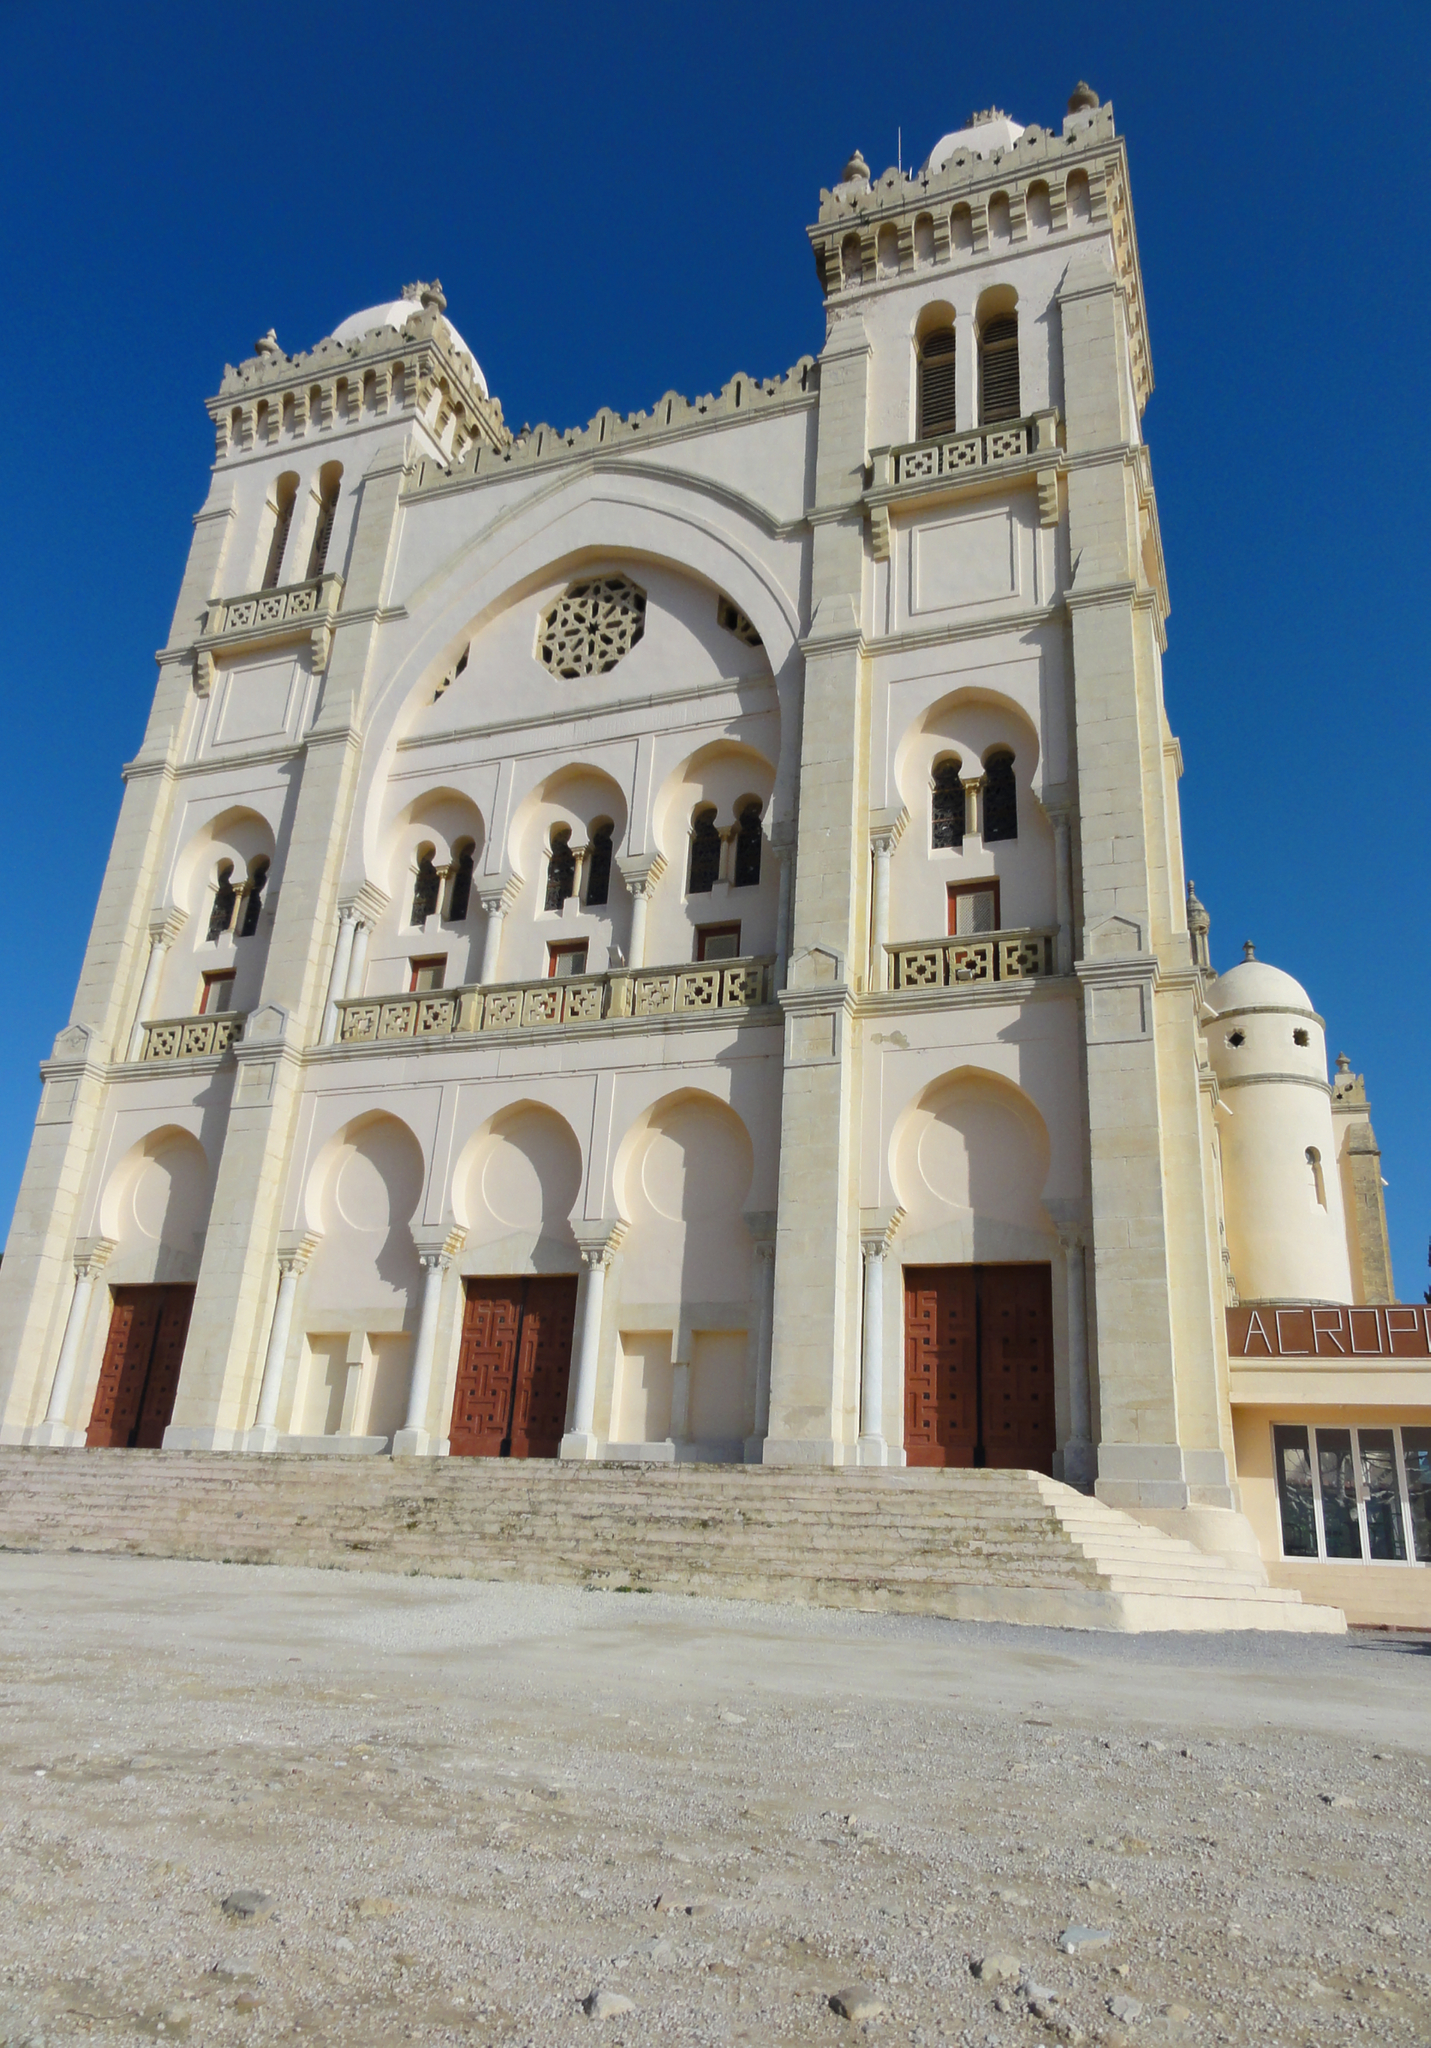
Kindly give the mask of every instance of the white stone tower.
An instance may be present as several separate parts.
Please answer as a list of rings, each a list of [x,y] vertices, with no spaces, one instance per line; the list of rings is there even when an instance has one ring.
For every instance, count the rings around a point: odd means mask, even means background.
[[[1221,1144],[1226,1227],[1233,1272],[1242,1301],[1319,1301],[1345,1303],[1354,1300],[1341,1175],[1338,1165],[1323,1023],[1302,986],[1286,973],[1257,958],[1249,942],[1243,962],[1212,982],[1207,998],[1218,1014],[1206,1029],[1209,1054],[1222,1096]]]

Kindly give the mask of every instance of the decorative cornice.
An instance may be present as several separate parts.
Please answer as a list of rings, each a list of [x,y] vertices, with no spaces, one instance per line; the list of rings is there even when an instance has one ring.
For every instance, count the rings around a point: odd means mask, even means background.
[[[1253,1074],[1219,1076],[1219,1082],[1222,1093],[1246,1086],[1269,1084],[1291,1084],[1302,1085],[1331,1096],[1331,1084],[1317,1076],[1287,1072],[1270,1072]]]
[[[417,465],[406,495],[417,496],[602,453],[615,453],[656,440],[666,441],[709,428],[814,405],[819,386],[819,367],[811,356],[804,356],[782,377],[755,380],[742,372],[731,378],[718,394],[689,400],[670,390],[649,410],[621,415],[603,406],[585,427],[558,432],[545,423],[523,430],[497,448],[475,443],[447,468],[426,459]]]

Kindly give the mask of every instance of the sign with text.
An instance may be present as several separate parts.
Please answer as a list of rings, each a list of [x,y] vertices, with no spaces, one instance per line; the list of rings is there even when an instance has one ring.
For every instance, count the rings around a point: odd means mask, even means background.
[[[1338,1359],[1431,1359],[1431,1308],[1419,1305],[1333,1306],[1322,1304],[1254,1304],[1227,1310],[1229,1351],[1232,1361],[1299,1358]]]

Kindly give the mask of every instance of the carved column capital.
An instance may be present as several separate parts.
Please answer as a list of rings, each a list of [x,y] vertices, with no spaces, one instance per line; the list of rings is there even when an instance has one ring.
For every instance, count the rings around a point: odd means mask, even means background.
[[[280,1236],[277,1254],[279,1268],[282,1273],[302,1274],[321,1241],[321,1232],[309,1232],[301,1235]]]
[[[76,1279],[94,1279],[108,1262],[116,1247],[115,1241],[102,1237],[76,1240],[73,1252],[74,1268]]]
[[[606,1268],[611,1264],[627,1233],[627,1225],[623,1219],[612,1221],[593,1221],[574,1224],[573,1229],[583,1262],[590,1268]]]

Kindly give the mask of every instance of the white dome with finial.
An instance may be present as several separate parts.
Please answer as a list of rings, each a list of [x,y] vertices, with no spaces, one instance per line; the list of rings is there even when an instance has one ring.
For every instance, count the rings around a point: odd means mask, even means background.
[[[1243,961],[1214,979],[1207,990],[1207,1000],[1221,1014],[1248,1008],[1272,1008],[1297,1011],[1314,1017],[1314,1007],[1306,990],[1289,974],[1256,957],[1251,941],[1245,945]]]
[[[331,338],[341,344],[352,342],[376,330],[387,328],[401,331],[412,316],[422,308],[422,293],[430,289],[422,285],[408,288],[412,295],[355,312],[333,328]],[[470,375],[484,397],[489,395],[485,377],[473,354],[444,311],[444,320],[455,349],[466,359]],[[440,299],[440,284],[433,288]],[[439,310],[445,308],[445,299],[441,299]]]

